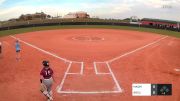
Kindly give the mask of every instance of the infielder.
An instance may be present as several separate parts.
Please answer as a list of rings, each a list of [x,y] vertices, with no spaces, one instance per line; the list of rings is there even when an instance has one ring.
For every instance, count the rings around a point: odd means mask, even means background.
[[[16,55],[16,59],[19,60],[20,58],[20,50],[21,52],[20,44],[18,40],[17,39],[15,43]]]
[[[54,79],[53,76],[53,71],[49,66],[49,61],[43,61],[42,64],[43,64],[43,68],[40,73],[40,78],[41,88],[41,92],[47,97],[48,101],[49,101],[53,100],[52,95],[52,88],[51,90]]]

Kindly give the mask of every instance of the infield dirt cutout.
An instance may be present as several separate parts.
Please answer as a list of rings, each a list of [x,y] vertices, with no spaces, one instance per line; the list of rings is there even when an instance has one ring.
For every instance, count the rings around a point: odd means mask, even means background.
[[[9,101],[13,100],[24,101],[41,101],[45,99],[39,91],[39,72],[41,69],[41,60],[49,60],[51,68],[54,70],[54,76],[56,80],[53,86],[54,98],[55,101],[83,101],[88,99],[90,101],[110,101],[108,100],[117,101],[127,101],[127,99],[138,101],[140,99],[148,101],[175,101],[180,99],[178,95],[180,92],[179,83],[179,72],[174,71],[174,68],[180,67],[180,54],[178,50],[180,49],[180,39],[144,32],[122,30],[104,29],[64,29],[62,30],[53,30],[32,32],[5,37],[0,38],[5,43],[3,57],[0,61],[0,70],[1,74],[0,79],[1,84],[0,86],[0,90],[4,91],[0,96],[3,101]],[[173,83],[173,95],[168,97],[132,97],[131,87],[132,83]],[[14,43],[16,38],[20,40],[22,48],[22,60],[18,62],[15,59]]]

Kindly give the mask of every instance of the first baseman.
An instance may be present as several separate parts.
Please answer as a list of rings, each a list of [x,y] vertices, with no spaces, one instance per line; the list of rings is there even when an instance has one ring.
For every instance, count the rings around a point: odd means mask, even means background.
[[[44,89],[40,91],[48,98],[48,101],[49,101],[53,100],[52,95],[52,85],[54,80],[53,75],[53,71],[49,66],[49,61],[43,61],[42,64],[43,64],[43,68],[40,73],[40,78],[41,88]]]
[[[15,43],[16,55],[16,59],[19,60],[20,58],[20,50],[21,52],[20,44],[18,40],[17,39]]]

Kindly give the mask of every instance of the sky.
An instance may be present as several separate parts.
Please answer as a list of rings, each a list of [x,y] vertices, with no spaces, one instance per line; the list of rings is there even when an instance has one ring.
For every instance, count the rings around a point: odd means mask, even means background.
[[[22,14],[30,14],[43,11],[44,12],[51,15],[52,16],[58,16],[56,15],[63,16],[70,12],[83,11],[87,12],[91,17],[93,16],[97,16],[100,18],[108,18],[121,19],[128,18],[132,16],[136,16],[141,19],[142,18],[153,18],[171,20],[180,21],[180,0],[0,0],[0,21],[7,20],[11,18],[17,18]]]

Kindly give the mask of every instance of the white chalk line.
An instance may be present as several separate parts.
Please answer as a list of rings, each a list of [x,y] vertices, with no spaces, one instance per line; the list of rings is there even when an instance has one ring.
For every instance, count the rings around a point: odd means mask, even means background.
[[[14,39],[18,40],[23,43],[31,47],[40,51],[44,53],[52,56],[59,59],[64,61],[67,62],[81,63],[81,62],[70,60],[63,58],[54,54],[40,48],[36,46],[22,40],[11,35],[10,37],[14,38]]]
[[[168,37],[169,36],[165,36],[161,38],[148,44],[138,48],[134,50],[123,54],[110,60],[104,62],[109,62],[107,63],[115,61],[121,58],[133,53],[141,50],[146,48],[147,47],[157,43],[162,40]]]
[[[99,74],[98,73],[96,65],[96,62],[93,62],[94,66],[95,74]]]
[[[114,74],[112,71],[110,66],[108,62],[106,62],[107,66],[112,77],[115,82],[116,86],[117,86],[117,90],[120,92],[122,92],[122,90]]]
[[[107,75],[112,73],[108,72],[110,73],[104,72],[98,72],[97,65],[95,64],[107,64],[104,62],[93,62],[94,66],[95,74],[98,75]]]
[[[70,68],[71,68],[72,63],[81,63],[81,73],[79,74],[83,74],[84,63],[82,62],[68,60],[64,58],[62,58],[56,55],[42,49],[36,46],[22,40],[13,36],[9,36],[11,37],[17,40],[18,40],[23,43],[29,46],[42,52],[52,56],[61,60],[66,61],[64,62],[69,62],[68,68],[67,69],[59,86],[58,85],[56,89],[58,93],[75,93],[84,94],[82,93],[86,94],[84,93],[89,94],[104,93],[119,93],[119,91],[98,91],[90,92],[76,91],[70,92],[66,91],[62,91],[62,88],[64,84],[65,80],[67,76],[67,75],[71,75],[72,74],[73,75],[77,73],[68,73]]]
[[[72,63],[74,62],[70,62],[70,64],[69,64],[67,69],[62,80],[60,84],[57,88],[58,89],[56,89],[58,93],[64,92],[62,90],[62,89],[67,76],[68,75],[83,75],[83,64],[85,63],[81,62],[80,64],[81,64],[80,68],[81,67],[80,73],[70,73],[69,71],[72,66]]]
[[[110,67],[109,62],[111,62],[119,59],[120,58],[135,52],[143,49],[160,41],[168,37],[166,36],[158,40],[148,44],[142,47],[138,48],[133,51],[131,51],[120,56],[112,59],[108,61],[104,62],[106,63],[111,75],[112,75],[113,80],[114,80],[117,87],[118,91],[91,91],[93,92],[89,91],[88,92],[78,91],[61,91],[62,88],[67,75],[68,75],[68,72],[71,66],[72,62],[78,63],[82,63],[83,62],[72,61],[65,59],[51,53],[37,47],[33,45],[19,39],[18,40],[36,49],[38,49],[38,50],[50,55],[60,59],[66,62],[69,62],[69,65],[62,80],[60,86],[59,84],[57,92],[62,93],[69,93],[73,94],[71,93],[85,94],[89,94],[104,93],[118,93],[122,92],[122,89],[121,89],[119,84],[115,76]],[[94,61],[94,65],[96,69],[95,70],[98,75],[98,73],[97,68],[95,63]],[[81,74],[83,74],[82,72],[83,64],[81,66]],[[17,39],[16,37],[12,36],[10,37],[14,37],[12,38]],[[103,62],[98,62],[101,63],[105,63]],[[75,74],[74,72],[73,74]]]
[[[69,71],[71,67],[72,62],[70,62],[67,69],[61,82],[57,89],[57,92],[61,91],[66,78],[67,74]]]
[[[112,80],[113,79],[116,86],[117,90],[111,91],[105,91],[107,90],[99,91],[72,91],[74,90],[71,91],[67,90],[69,91],[62,90],[65,80],[68,74],[69,75],[78,75],[82,73],[83,69],[84,68],[81,68],[81,73],[69,73],[69,71],[71,67],[71,64],[73,63],[70,63],[66,71],[61,83],[57,88],[57,92],[59,93],[70,94],[94,94],[109,93],[121,93],[122,91],[122,90],[119,85],[113,73],[112,74],[112,70],[111,70],[109,65],[107,63],[103,62],[100,62],[106,64],[109,70],[109,73],[100,73],[96,72],[97,76],[98,75],[102,74],[100,75],[108,74],[112,76]],[[97,71],[96,64],[94,61],[94,65],[95,71]],[[81,66],[82,67],[84,67],[83,66],[83,62]]]
[[[115,86],[116,84],[117,90],[118,92],[122,92],[122,90],[113,72],[112,71],[110,66],[108,62],[96,62],[92,63],[94,64],[94,69],[96,74],[99,75],[103,75],[110,74],[111,75],[113,80],[114,80]],[[97,64],[98,63],[102,64],[106,64],[106,65],[109,71],[109,73],[102,73],[98,72],[97,67],[96,63]]]
[[[81,68],[79,73],[77,72],[70,72],[66,73],[69,75],[73,75],[78,74],[83,75],[84,63],[85,62],[80,62],[82,63],[77,63],[75,64],[80,64],[81,65],[80,68]],[[74,62],[72,62],[72,65],[70,66],[72,66]]]
[[[68,94],[107,94],[118,93],[122,93],[119,91],[59,91],[59,93]]]
[[[84,62],[81,62],[81,69],[80,74],[83,75],[84,67]]]
[[[176,68],[175,67],[174,71],[179,72],[180,72],[180,69]]]
[[[58,89],[56,89],[58,93],[64,92],[62,90],[62,89],[67,76],[68,75],[83,75],[83,71],[84,65],[83,64],[85,63],[81,62],[80,64],[81,64],[80,68],[81,67],[80,73],[73,73],[69,72],[69,71],[72,66],[72,62],[71,61],[66,71],[62,80],[60,84],[57,88]]]
[[[103,62],[94,62],[95,73],[98,74],[97,67],[96,68],[96,63],[106,63],[111,75],[112,75],[113,80],[114,80],[116,85],[119,92],[122,92],[122,90],[119,83],[118,82],[113,72],[112,71],[110,66],[109,63],[119,59],[133,53],[141,50],[149,46],[159,42],[160,41],[168,37],[169,36],[165,36],[161,38],[146,45],[136,49],[132,51],[126,53],[117,57],[107,61]]]

